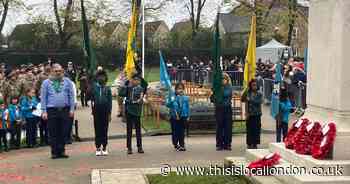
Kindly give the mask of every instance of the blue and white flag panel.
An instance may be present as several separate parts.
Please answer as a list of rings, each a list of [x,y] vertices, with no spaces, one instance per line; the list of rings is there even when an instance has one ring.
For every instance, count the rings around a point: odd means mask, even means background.
[[[169,75],[168,74],[167,67],[166,65],[163,57],[161,51],[159,51],[160,59],[160,81],[161,85],[167,89],[168,93],[168,99],[174,99],[171,97],[175,97],[175,93],[172,87],[172,86]]]
[[[282,64],[278,63],[275,68],[275,77],[274,82],[273,89],[271,97],[271,115],[274,119],[275,118],[279,111],[279,103],[280,87],[282,80],[281,65]]]

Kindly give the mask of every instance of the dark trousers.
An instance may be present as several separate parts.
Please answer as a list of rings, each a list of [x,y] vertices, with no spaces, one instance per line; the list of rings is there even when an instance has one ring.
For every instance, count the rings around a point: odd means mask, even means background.
[[[13,125],[11,129],[9,130],[11,139],[10,138],[10,142],[11,148],[16,147],[20,147],[21,143],[21,137],[22,129],[22,125],[20,123],[16,122],[12,122],[11,124]]]
[[[132,149],[132,144],[131,140],[132,136],[132,132],[133,126],[136,130],[136,136],[137,146],[138,148],[142,148],[141,128],[140,116],[135,116],[128,113],[127,114],[127,147],[128,149]]]
[[[255,145],[260,144],[261,126],[261,116],[259,115],[257,116],[249,116],[247,120],[246,121],[246,130],[247,134],[246,137],[246,141],[248,146],[252,145],[257,146]]]
[[[172,132],[171,137],[172,143],[174,147],[178,145],[175,140],[175,129],[176,119],[172,118],[170,119],[171,131]]]
[[[64,133],[65,131],[65,144],[72,143],[72,132],[74,120],[74,116],[73,118],[69,117],[68,118],[68,122],[65,123],[65,128]]]
[[[216,127],[216,147],[224,148],[225,147],[231,147],[232,137],[232,128],[233,124],[232,119],[232,107],[230,106],[217,106],[215,107]]]
[[[102,145],[105,149],[108,143],[108,134],[109,120],[108,122],[109,113],[105,111],[97,110],[94,113],[94,121],[95,139],[95,144],[96,148],[100,148]]]
[[[80,99],[81,97],[81,103],[84,108],[84,106],[88,106],[88,105],[87,90],[81,90],[81,94]]]
[[[26,140],[27,146],[33,146],[37,144],[36,140],[37,136],[37,130],[38,118],[34,117],[35,118],[26,118]]]
[[[69,108],[49,108],[47,109],[48,117],[49,140],[51,147],[51,154],[55,155],[59,155],[64,154],[65,150],[65,127],[69,120],[68,121],[69,115]]]
[[[184,147],[185,145],[184,139],[185,137],[185,133],[184,135],[185,130],[185,126],[186,120],[185,118],[180,118],[182,119],[178,120],[172,118],[171,120],[170,120],[173,127],[172,133],[172,137],[173,145],[176,146],[180,145],[178,146]]]
[[[0,148],[4,148],[5,150],[8,149],[7,138],[6,139],[7,130],[3,129],[0,129]]]
[[[40,144],[42,145],[46,144],[47,145],[49,144],[48,139],[48,121],[46,121],[42,119],[40,119],[39,129],[40,131]]]
[[[283,135],[283,139],[282,141],[284,140],[287,135],[288,129],[288,123],[284,122],[280,122],[282,123],[276,123],[276,142],[281,142],[281,134]]]

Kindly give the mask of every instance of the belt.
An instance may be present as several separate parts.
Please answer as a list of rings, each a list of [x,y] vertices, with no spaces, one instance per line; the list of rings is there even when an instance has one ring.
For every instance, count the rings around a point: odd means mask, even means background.
[[[62,111],[67,110],[70,108],[67,106],[65,107],[50,107],[46,109],[49,110],[53,110]]]

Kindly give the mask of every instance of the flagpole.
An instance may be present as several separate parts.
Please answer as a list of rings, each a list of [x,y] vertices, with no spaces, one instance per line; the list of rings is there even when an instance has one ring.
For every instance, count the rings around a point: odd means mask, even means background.
[[[144,1],[142,1],[142,76],[144,79],[145,75],[145,71],[144,73],[145,69],[145,10]]]

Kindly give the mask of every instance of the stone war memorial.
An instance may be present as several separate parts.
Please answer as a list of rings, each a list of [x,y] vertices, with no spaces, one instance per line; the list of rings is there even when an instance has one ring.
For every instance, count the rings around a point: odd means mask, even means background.
[[[292,166],[302,166],[308,168],[317,167],[326,168],[332,166],[337,166],[343,168],[343,176],[318,176],[309,174],[290,176],[274,176],[264,177],[254,176],[257,183],[311,183],[315,184],[324,183],[350,183],[350,150],[348,144],[350,139],[349,135],[350,109],[350,100],[346,97],[350,89],[350,76],[348,70],[350,67],[350,63],[348,62],[349,52],[346,51],[349,46],[350,21],[348,13],[350,9],[350,1],[344,0],[311,0],[309,12],[309,38],[308,42],[309,54],[308,69],[307,74],[308,78],[307,95],[307,109],[304,116],[310,119],[321,122],[335,122],[337,129],[337,133],[333,147],[326,160],[318,160],[308,156],[300,155],[291,150],[286,149],[283,143],[271,143],[267,149],[251,150],[247,150],[244,158],[226,158],[227,164],[235,164],[247,162],[260,158],[269,153],[277,152],[281,155],[283,160],[280,164],[285,167]]]

